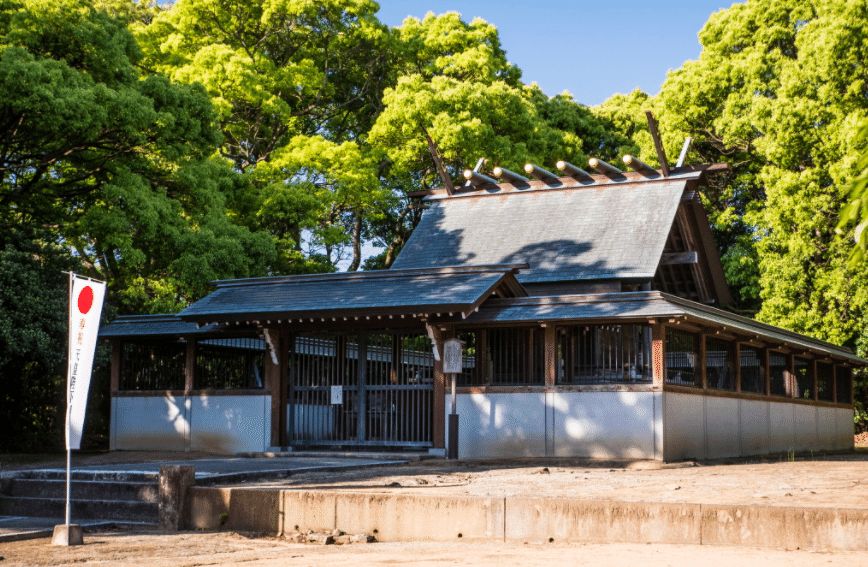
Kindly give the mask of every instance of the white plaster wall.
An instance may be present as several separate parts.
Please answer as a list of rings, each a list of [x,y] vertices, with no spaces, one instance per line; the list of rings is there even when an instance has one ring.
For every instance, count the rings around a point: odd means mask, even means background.
[[[526,393],[492,394],[473,393],[457,395],[457,411],[459,415],[459,458],[525,456],[546,456],[545,393]],[[446,402],[446,415],[451,411],[451,400],[447,395]],[[448,419],[446,419],[447,426],[446,437],[448,442]]]
[[[795,424],[794,419],[793,404],[787,403],[769,402],[769,453],[780,453],[795,450]]]
[[[816,407],[817,425],[817,433],[815,450],[828,450],[833,449],[836,445],[836,408]]]
[[[705,459],[706,443],[706,430],[705,405],[703,396],[663,392],[664,460],[671,461],[690,459]]]
[[[554,455],[560,457],[587,456],[597,458],[655,458],[655,431],[658,420],[662,420],[662,416],[655,415],[654,392],[582,392],[578,393],[551,393],[550,409],[553,419]]]
[[[740,455],[746,456],[767,454],[769,450],[769,414],[770,410],[768,402],[743,399],[739,401],[740,420],[739,428],[740,436]]]
[[[705,400],[706,408],[706,459],[717,459],[741,456],[739,399],[706,396]]]
[[[114,397],[112,401],[111,428],[112,433],[111,450],[157,450],[182,451],[187,450],[190,430],[190,408],[189,399],[182,396],[167,396],[163,397]]]
[[[190,445],[192,450],[224,453],[257,452],[266,450],[270,446],[271,404],[270,395],[248,396],[213,396],[201,395],[192,397],[191,441]]]
[[[835,442],[832,448],[840,450],[853,449],[854,445],[854,413],[852,409],[848,408],[834,408],[834,412],[836,428],[836,433]]]
[[[793,449],[797,452],[801,452],[815,450],[820,447],[817,442],[817,408],[813,406],[793,404],[792,407],[795,425],[794,444]]]

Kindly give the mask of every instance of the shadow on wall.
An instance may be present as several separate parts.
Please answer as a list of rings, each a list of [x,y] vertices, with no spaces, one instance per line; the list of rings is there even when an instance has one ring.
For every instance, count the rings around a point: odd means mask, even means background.
[[[659,417],[655,412],[654,394],[650,392],[582,392],[578,393],[547,393],[473,394],[459,397],[461,420],[461,452],[463,457],[489,457],[538,456],[612,458],[655,459],[656,438],[660,434]]]

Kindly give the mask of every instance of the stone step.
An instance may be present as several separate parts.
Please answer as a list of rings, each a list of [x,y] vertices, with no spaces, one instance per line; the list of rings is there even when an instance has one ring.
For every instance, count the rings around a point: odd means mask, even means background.
[[[157,483],[91,481],[73,480],[71,484],[71,499],[80,500],[90,499],[97,500],[158,502],[159,491]],[[66,480],[36,479],[20,478],[11,480],[11,486],[6,495],[16,497],[53,498],[66,499]]]
[[[80,520],[99,519],[153,523],[158,523],[158,504],[151,502],[143,502],[108,500],[71,500],[71,514],[73,521]],[[0,515],[11,516],[46,517],[64,517],[66,502],[64,498],[15,497],[5,496],[0,496]]]
[[[146,482],[157,483],[159,478],[159,473],[146,471],[88,470],[72,470],[70,476],[72,480],[110,482]],[[15,472],[10,474],[4,473],[7,478],[51,480],[66,480],[67,474],[65,470],[55,469],[41,469]]]

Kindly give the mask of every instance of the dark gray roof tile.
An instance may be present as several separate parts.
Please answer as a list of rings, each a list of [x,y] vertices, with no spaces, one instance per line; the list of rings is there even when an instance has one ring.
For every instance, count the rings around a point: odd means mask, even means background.
[[[651,279],[654,275],[687,181],[680,179],[604,185],[582,188],[449,198],[430,201],[430,206],[394,264],[395,269],[417,268],[433,266],[490,264],[527,262],[531,267],[517,276],[520,282],[637,278]]]

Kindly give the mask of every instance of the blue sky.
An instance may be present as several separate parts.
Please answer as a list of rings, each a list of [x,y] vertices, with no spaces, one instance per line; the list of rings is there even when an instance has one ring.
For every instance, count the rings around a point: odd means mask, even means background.
[[[377,0],[381,7],[377,17],[386,25],[397,26],[409,15],[421,18],[429,11],[438,14],[450,11],[458,11],[466,22],[479,17],[497,26],[502,44],[510,61],[522,69],[524,83],[536,82],[548,96],[553,96],[567,90],[582,104],[598,105],[615,93],[628,93],[638,87],[652,95],[657,93],[669,70],[679,68],[687,59],[696,59],[700,52],[697,34],[712,13],[732,5],[732,0],[598,0],[593,2],[584,0]]]

